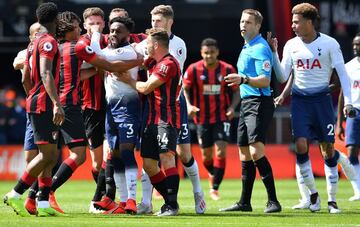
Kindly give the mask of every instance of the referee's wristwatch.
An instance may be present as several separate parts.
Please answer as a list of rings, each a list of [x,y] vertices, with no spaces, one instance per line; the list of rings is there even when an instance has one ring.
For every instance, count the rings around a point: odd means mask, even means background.
[[[243,84],[248,84],[250,79],[249,76],[245,75],[243,78]]]

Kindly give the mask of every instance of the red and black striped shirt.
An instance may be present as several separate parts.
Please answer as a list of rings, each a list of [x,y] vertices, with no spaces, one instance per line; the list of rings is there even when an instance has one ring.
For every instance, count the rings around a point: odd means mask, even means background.
[[[80,75],[80,69],[83,61],[89,62],[93,60],[96,55],[92,49],[87,45],[82,42],[72,41],[64,41],[60,43],[59,48],[61,59],[60,68],[60,72],[59,91],[60,101],[63,106],[80,105],[79,95]]]
[[[46,33],[41,34],[34,40],[33,45],[32,55],[31,68],[30,76],[33,87],[29,92],[26,102],[26,111],[29,113],[39,113],[47,111],[51,111],[53,107],[52,102],[49,96],[46,91],[41,78],[40,71],[40,58],[45,58],[49,59],[52,63],[52,75],[53,75],[56,88],[58,89],[60,66],[60,58],[58,48],[58,44],[54,37]],[[28,50],[29,53],[31,50]]]
[[[135,34],[136,33],[131,33],[129,36],[129,43],[139,43],[147,38],[147,35],[143,33],[139,33]]]
[[[147,125],[152,124],[159,124],[160,122],[164,122],[169,124],[176,128],[180,128],[180,106],[178,98],[181,87],[179,84],[181,73],[180,67],[178,62],[172,55],[168,54],[161,59],[156,65],[149,70],[150,76],[156,76],[160,80],[165,83],[154,89],[154,91],[147,95],[149,103],[149,112],[147,121]]]
[[[185,88],[189,88],[191,104],[199,108],[200,110],[194,118],[194,124],[211,124],[227,120],[226,112],[231,103],[233,91],[237,90],[239,86],[228,87],[224,79],[225,76],[231,73],[236,73],[235,67],[223,61],[219,61],[216,67],[210,69],[205,67],[204,60],[201,60],[192,64],[188,67],[184,75],[183,82]]]
[[[101,77],[99,75],[95,75],[90,78],[83,81],[81,83],[80,95],[82,103],[82,109],[88,108],[91,109],[97,110],[104,109],[106,105],[104,84]],[[83,34],[80,38],[78,42],[82,42],[86,45],[90,45],[91,43],[91,37],[87,34]],[[100,44],[101,48],[105,48],[107,45],[107,39],[108,38],[103,35]]]

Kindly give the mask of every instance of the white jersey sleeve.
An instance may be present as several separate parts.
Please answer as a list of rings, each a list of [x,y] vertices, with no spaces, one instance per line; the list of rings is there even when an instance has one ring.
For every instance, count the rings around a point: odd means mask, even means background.
[[[351,99],[353,107],[360,109],[360,64],[359,60],[355,57],[345,65],[348,76],[349,76],[350,84]],[[344,93],[344,97],[345,99],[345,95]]]
[[[181,70],[182,74],[187,55],[187,50],[185,42],[182,39],[175,35],[172,35],[171,39],[170,37],[169,50],[170,54],[174,56],[179,63]]]

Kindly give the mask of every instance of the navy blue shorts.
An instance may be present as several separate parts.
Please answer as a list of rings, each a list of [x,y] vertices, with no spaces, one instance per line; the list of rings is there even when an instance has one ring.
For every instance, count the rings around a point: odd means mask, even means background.
[[[295,139],[302,137],[306,138],[309,140],[317,140],[320,142],[327,142],[334,143],[335,127],[335,116],[332,102],[331,95],[325,94],[314,96],[302,96],[294,94],[292,95],[291,112],[292,115],[291,120],[293,132],[293,135]]]
[[[177,140],[177,144],[190,144],[191,142],[190,132],[188,126],[188,117],[186,100],[182,90],[179,96],[180,110],[180,122],[181,126]]]
[[[138,141],[139,128],[141,124],[140,119],[140,107],[139,100],[135,100],[124,103],[124,99],[120,99],[115,101],[108,103],[106,110],[105,130],[108,143],[111,150],[118,149],[120,144],[130,143],[136,145]]]
[[[360,111],[359,109],[355,109],[356,111],[356,116],[353,118],[347,118],[346,121],[346,131],[345,136],[346,146],[353,145],[360,146]]]
[[[27,119],[26,124],[26,128],[24,142],[24,149],[25,151],[32,150],[37,150],[38,148],[34,141],[34,135],[33,130],[28,114],[26,116]]]

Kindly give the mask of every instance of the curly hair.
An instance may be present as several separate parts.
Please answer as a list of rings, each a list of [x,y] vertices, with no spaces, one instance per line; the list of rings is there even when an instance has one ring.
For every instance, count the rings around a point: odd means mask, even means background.
[[[73,12],[69,11],[65,11],[58,14],[58,23],[57,30],[56,34],[57,38],[64,38],[66,33],[69,32],[73,31],[75,29],[72,23],[75,21],[81,23],[81,19]]]
[[[39,23],[41,24],[45,24],[53,22],[55,20],[56,20],[58,13],[57,5],[55,3],[51,2],[46,2],[48,3],[44,3],[40,4],[36,10],[36,15]]]
[[[116,22],[124,24],[128,31],[131,32],[134,30],[135,24],[135,23],[131,18],[127,17],[116,17],[112,19],[109,24],[111,25],[112,23]]]

